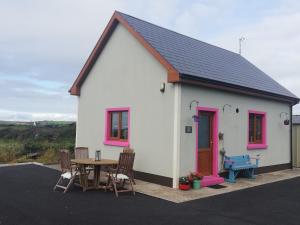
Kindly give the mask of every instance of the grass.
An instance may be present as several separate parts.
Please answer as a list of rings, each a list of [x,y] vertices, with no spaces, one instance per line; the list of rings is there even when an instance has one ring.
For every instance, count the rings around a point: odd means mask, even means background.
[[[58,153],[59,149],[65,149],[74,150],[75,134],[76,127],[75,123],[71,123],[55,122],[47,123],[43,121],[36,126],[20,124],[0,124],[0,163],[8,163],[23,162],[34,161],[26,156],[31,153],[38,153],[39,156],[36,161],[46,164],[58,163]]]

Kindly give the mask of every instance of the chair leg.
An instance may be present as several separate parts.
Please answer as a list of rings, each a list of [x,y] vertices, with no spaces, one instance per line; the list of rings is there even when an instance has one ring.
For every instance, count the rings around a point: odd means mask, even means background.
[[[131,175],[132,181],[135,186],[136,184],[134,177],[134,172],[132,170]]]
[[[116,179],[112,177],[112,182],[113,188],[115,192],[116,197],[118,197],[118,192],[116,183]]]
[[[75,178],[75,176],[73,176],[70,180],[67,186],[66,185],[66,190],[65,188],[64,192],[65,194],[73,183]]]
[[[123,179],[122,183],[122,187],[123,189],[126,181],[126,180],[127,179]]]
[[[58,181],[55,186],[54,185],[53,191],[55,191],[57,187],[57,185],[59,185],[62,179],[62,177],[60,177]]]
[[[131,179],[129,179],[131,187],[133,194],[134,196],[135,194],[135,193],[134,189],[133,184],[134,181]]]
[[[105,189],[105,193],[107,191],[107,187],[108,189],[111,183],[111,176],[109,173],[107,180],[106,186]]]

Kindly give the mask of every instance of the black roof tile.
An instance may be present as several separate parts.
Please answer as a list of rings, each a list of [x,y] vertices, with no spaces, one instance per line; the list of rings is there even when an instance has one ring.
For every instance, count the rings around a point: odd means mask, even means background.
[[[197,77],[203,79],[207,79],[257,90],[292,98],[298,98],[296,96],[259,69],[239,54],[221,48],[195,39],[161,27],[134,17],[119,12],[132,28],[137,32],[153,47],[184,77]]]

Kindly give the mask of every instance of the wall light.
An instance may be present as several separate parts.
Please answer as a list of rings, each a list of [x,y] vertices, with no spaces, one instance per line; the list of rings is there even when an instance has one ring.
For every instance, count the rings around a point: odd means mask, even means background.
[[[222,109],[224,113],[226,106],[227,106],[231,109],[232,106],[229,104],[225,104]]]
[[[165,83],[162,83],[160,88],[160,92],[164,93],[165,91]]]
[[[289,125],[290,121],[288,118],[289,114],[286,112],[281,112],[280,114],[280,118],[282,118],[282,114],[286,115],[285,116],[284,122],[283,120],[284,125]]]
[[[195,103],[196,103],[196,104],[198,108],[199,102],[200,101],[194,100],[191,101],[189,107],[191,111],[192,107],[192,104]]]

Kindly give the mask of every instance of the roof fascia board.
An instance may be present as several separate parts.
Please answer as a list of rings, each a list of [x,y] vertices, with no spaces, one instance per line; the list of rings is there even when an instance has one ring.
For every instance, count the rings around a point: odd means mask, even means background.
[[[98,57],[101,53],[110,37],[116,27],[118,23],[122,24],[149,52],[165,67],[168,73],[168,82],[179,82],[179,72],[155,49],[137,32],[133,29],[123,17],[116,11],[111,18],[100,38],[97,42],[93,50],[80,72],[69,91],[71,95],[75,95],[80,96],[80,88],[94,64]]]
[[[270,99],[282,102],[286,102],[290,104],[290,105],[294,105],[299,103],[299,99],[287,97],[288,96],[282,96],[274,94],[274,95],[267,92],[260,91],[234,85],[216,81],[205,79],[193,79],[183,78],[181,75],[180,82],[180,83],[193,85],[200,86],[217,89],[230,92],[253,96],[262,97],[260,98]]]

